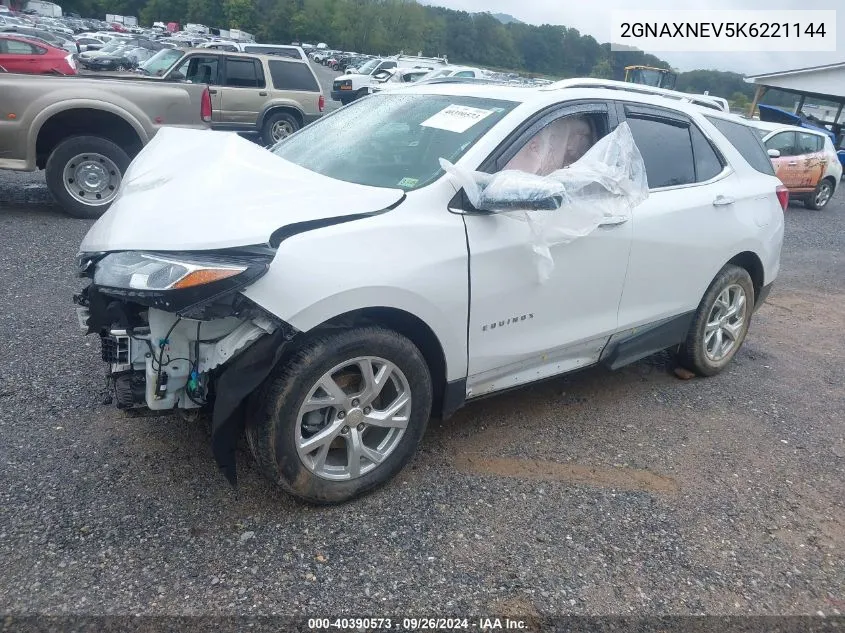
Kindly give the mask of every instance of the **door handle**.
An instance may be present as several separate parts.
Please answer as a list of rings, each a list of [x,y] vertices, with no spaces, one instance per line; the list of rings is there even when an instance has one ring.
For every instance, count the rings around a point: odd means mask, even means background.
[[[725,206],[733,204],[735,201],[735,199],[731,197],[722,195],[717,195],[713,202],[713,206]]]
[[[788,162],[788,164],[789,166],[793,166],[797,165],[797,162],[795,161],[790,161],[792,162]]]
[[[215,89],[209,89],[209,94],[217,94],[217,90]]]
[[[617,226],[625,223],[628,221],[628,217],[624,216],[608,216],[603,218],[599,225],[600,226]]]
[[[261,96],[267,96],[268,93],[264,91],[258,93],[260,97]]]

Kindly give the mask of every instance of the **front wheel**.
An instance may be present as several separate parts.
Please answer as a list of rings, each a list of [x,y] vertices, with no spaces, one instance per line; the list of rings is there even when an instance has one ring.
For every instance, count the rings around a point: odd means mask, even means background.
[[[722,371],[735,355],[741,346],[747,333],[755,299],[754,287],[749,273],[743,268],[728,264],[720,271],[707,290],[695,314],[685,342],[681,346],[678,357],[681,365],[703,376],[712,376]]]
[[[833,190],[833,184],[830,179],[825,178],[819,182],[815,190],[805,202],[805,206],[812,210],[822,210],[828,203],[832,196]]]
[[[64,210],[71,215],[81,218],[96,218],[103,214],[113,201],[117,194],[123,174],[129,166],[131,159],[124,150],[108,139],[92,136],[75,136],[60,142],[51,153],[46,164],[46,181],[50,192]]]
[[[385,483],[399,472],[412,458],[424,433],[431,412],[432,386],[429,371],[420,351],[406,338],[392,331],[376,327],[366,327],[347,330],[317,338],[307,344],[276,370],[251,398],[246,428],[247,439],[260,471],[290,493],[308,502],[321,504],[340,503],[359,496]]]

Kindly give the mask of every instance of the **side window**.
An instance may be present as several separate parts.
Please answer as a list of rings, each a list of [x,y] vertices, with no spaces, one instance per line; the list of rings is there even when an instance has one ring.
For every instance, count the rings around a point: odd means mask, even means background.
[[[773,149],[779,151],[781,157],[794,156],[800,153],[796,145],[796,136],[794,132],[783,132],[773,136],[767,141],[765,143],[767,149]]]
[[[690,130],[695,164],[696,182],[703,182],[711,179],[717,176],[722,170],[724,166],[723,162],[708,140],[696,125],[691,125]]]
[[[319,92],[320,89],[308,65],[304,63],[296,62],[290,62],[278,60],[271,60],[268,62],[271,78],[275,89],[281,90],[302,91]]]
[[[383,70],[392,69],[397,67],[397,63],[393,61],[385,61],[387,62],[383,62],[379,67],[379,70]]]
[[[5,40],[6,44],[6,53],[14,55],[30,55],[39,54],[39,50],[33,45],[27,43],[9,39],[10,40]]]
[[[503,169],[517,170],[544,176],[570,165],[582,157],[598,139],[607,134],[608,128],[607,115],[598,113],[580,113],[561,117],[552,121],[533,134],[507,163]]]
[[[219,57],[215,56],[191,56],[182,61],[171,73],[177,73],[186,80],[195,83],[217,85],[218,79]]]
[[[627,120],[636,144],[644,160],[649,188],[656,188],[691,184],[696,181],[693,152],[689,124],[666,118],[655,118],[628,114]]]
[[[723,135],[748,163],[752,168],[761,173],[771,175],[775,173],[762,141],[758,134],[759,130],[737,122],[715,117],[706,116],[707,120]]]
[[[470,78],[475,77],[475,72],[473,71],[461,71],[457,73],[453,76],[460,77],[468,77]]]
[[[809,154],[818,152],[822,150],[824,139],[818,135],[809,133],[799,132],[798,134],[798,148],[800,154]]]
[[[229,87],[252,88],[263,88],[265,84],[262,71],[257,60],[240,58],[227,58],[226,63],[226,74],[225,85]]]

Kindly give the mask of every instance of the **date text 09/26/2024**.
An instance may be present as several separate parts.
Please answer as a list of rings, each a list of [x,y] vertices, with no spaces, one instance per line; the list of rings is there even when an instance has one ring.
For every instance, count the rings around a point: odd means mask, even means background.
[[[474,618],[405,617],[400,618],[308,618],[308,628],[315,631],[324,630],[391,630],[414,631],[434,631],[467,630],[485,631],[508,630],[524,630],[528,627],[523,620],[507,618],[486,617]]]

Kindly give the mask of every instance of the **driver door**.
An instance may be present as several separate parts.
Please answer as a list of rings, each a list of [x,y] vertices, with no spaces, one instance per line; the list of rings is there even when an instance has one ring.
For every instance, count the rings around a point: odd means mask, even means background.
[[[632,236],[631,221],[603,225],[587,236],[550,247],[554,267],[549,278],[543,282],[538,270],[538,255],[531,249],[534,239],[528,223],[504,214],[464,214],[470,257],[471,306],[469,324],[468,396],[473,397],[530,382],[596,363],[604,346],[617,327],[619,306],[627,268]],[[593,127],[593,143],[616,127],[618,120],[614,109],[606,102],[590,102],[564,106],[546,113],[532,124],[490,164],[485,163],[483,171],[494,172],[506,167],[546,175],[551,170],[565,166],[569,149],[555,145],[556,136],[546,132],[571,116],[589,121]],[[566,213],[565,207],[555,211],[532,211],[528,214]],[[541,146],[549,149],[542,157],[530,150]]]
[[[788,131],[778,133],[766,140],[765,145],[768,150],[777,150],[781,156],[771,159],[777,176],[786,187],[793,190],[799,187],[802,179],[802,168],[799,162],[797,138],[795,131]]]

